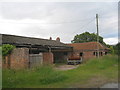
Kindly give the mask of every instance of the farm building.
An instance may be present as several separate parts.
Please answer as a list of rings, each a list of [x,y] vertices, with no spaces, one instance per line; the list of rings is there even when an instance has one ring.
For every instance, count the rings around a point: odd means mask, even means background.
[[[10,44],[16,46],[16,47],[11,53],[11,54],[5,57],[5,61],[3,65],[3,66],[11,68],[24,68],[33,67],[37,65],[39,65],[45,63],[51,63],[62,62],[68,59],[67,58],[67,57],[70,52],[72,52],[73,48],[72,47],[60,42],[60,38],[59,37],[55,40],[52,40],[52,38],[48,39],[44,39],[38,38],[27,37],[11,35],[1,34],[2,38],[2,44]]]
[[[100,43],[94,42],[79,43],[65,44],[60,42],[60,38],[58,37],[57,36],[56,40],[52,40],[51,36],[50,39],[45,39],[29,37],[20,36],[12,35],[2,34],[0,35],[2,38],[2,44],[10,44],[16,46],[16,47],[9,55],[4,58],[3,66],[9,68],[30,68],[39,65],[48,63],[51,64],[55,63],[66,62],[68,60],[80,60],[82,57],[82,60],[86,60],[92,58],[97,57],[98,53],[97,52],[97,46],[99,46],[99,55],[102,56],[107,54],[109,50],[109,49]]]
[[[91,58],[97,57],[98,54],[97,49],[98,51],[97,45],[99,48],[99,56],[107,55],[107,54],[109,50],[110,49],[100,43],[94,42],[86,42],[84,43],[77,43],[67,44],[72,47],[73,47],[73,51],[70,55],[69,53],[69,59],[78,59],[82,58],[82,60],[87,60]]]

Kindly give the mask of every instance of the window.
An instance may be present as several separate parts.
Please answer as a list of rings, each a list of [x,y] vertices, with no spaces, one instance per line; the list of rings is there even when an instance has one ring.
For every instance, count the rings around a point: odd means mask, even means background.
[[[93,55],[96,55],[96,52],[93,52]]]
[[[83,52],[80,52],[80,56],[83,56]]]
[[[107,52],[105,52],[105,55],[107,55]]]
[[[103,53],[101,51],[101,56],[103,56]]]

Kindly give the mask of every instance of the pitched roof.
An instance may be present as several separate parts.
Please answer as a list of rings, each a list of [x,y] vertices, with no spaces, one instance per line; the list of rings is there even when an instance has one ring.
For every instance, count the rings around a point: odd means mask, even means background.
[[[108,48],[100,43],[94,42],[86,42],[84,43],[76,43],[68,44],[68,45],[73,47],[75,51],[76,50],[97,50],[97,45],[99,45],[99,49],[108,49]]]
[[[57,47],[55,46],[62,47],[71,47],[65,44],[55,40],[51,40],[38,38],[29,37],[19,36],[13,35],[1,34],[2,36],[2,44],[22,44],[20,45],[24,44],[22,45],[26,44],[31,45],[36,45],[49,46],[54,46]]]

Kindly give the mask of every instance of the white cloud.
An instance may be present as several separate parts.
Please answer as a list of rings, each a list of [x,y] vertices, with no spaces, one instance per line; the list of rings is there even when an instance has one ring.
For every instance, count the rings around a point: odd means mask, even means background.
[[[49,3],[50,2],[45,3],[41,2],[31,2],[33,3],[27,2],[22,2],[20,3],[12,2],[10,3],[0,3],[1,4],[0,9],[1,13],[0,14],[0,33],[4,33],[11,34],[27,36],[32,36],[42,38],[49,38],[50,36],[54,38],[55,40],[58,35],[60,37],[62,42],[70,43],[70,42],[76,34],[80,34],[83,32],[88,31],[92,33],[92,32],[96,32],[95,18],[95,14],[98,13],[100,16],[100,24],[99,22],[100,36],[101,34],[104,38],[110,38],[117,37],[117,32],[118,34],[117,27],[117,6],[116,8],[117,3],[90,3],[92,2],[82,3],[84,2],[78,3],[75,2],[71,3],[64,3],[66,2],[61,3],[57,3],[53,2]],[[89,23],[94,17],[94,21],[88,25],[88,21]],[[107,41],[109,40],[105,39],[105,42],[109,42]],[[65,23],[67,22],[74,22],[72,23]],[[84,28],[81,27],[85,26],[84,27]]]
[[[105,37],[104,42],[106,42],[106,44],[108,44],[113,45],[118,43],[118,38],[117,37],[115,38],[106,38]]]

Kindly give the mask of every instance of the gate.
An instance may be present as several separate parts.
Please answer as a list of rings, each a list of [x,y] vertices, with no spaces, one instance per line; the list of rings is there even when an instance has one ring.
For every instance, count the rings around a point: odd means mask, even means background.
[[[39,66],[43,63],[43,54],[41,53],[39,54],[30,54],[29,57],[29,66],[30,68],[34,67]]]

